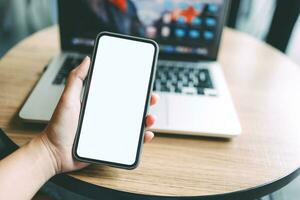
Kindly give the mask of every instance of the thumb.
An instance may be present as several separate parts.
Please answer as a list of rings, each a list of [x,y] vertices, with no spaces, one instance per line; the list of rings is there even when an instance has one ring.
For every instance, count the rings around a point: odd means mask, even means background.
[[[79,66],[72,70],[69,76],[65,87],[64,94],[67,98],[71,98],[74,100],[80,99],[80,97],[83,85],[83,81],[84,81],[88,73],[89,68],[90,64],[90,59],[87,55]]]

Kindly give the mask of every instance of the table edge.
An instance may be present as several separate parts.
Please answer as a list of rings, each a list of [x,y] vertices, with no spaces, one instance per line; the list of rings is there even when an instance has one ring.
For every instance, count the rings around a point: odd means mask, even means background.
[[[165,199],[179,199],[190,200],[194,199],[205,200],[212,200],[210,199],[219,200],[230,200],[243,198],[244,199],[252,199],[259,198],[274,192],[282,188],[299,176],[300,172],[300,167],[294,171],[286,176],[274,181],[255,187],[247,189],[226,193],[214,194],[210,195],[194,196],[171,196],[153,195],[141,194],[124,191],[109,188],[89,183],[65,174],[60,176],[54,177],[52,181],[56,184],[68,189],[72,191],[76,191],[80,194],[85,196],[93,191],[91,196],[87,196],[93,198],[97,198],[101,197],[107,199],[118,199],[122,197],[122,199],[134,199],[138,197],[140,199],[164,200]]]
[[[271,193],[283,187],[295,179],[300,173],[300,167],[283,177],[271,182],[260,185],[252,188],[226,193],[198,196],[169,196],[153,195],[141,194],[130,192],[118,190],[96,185],[91,183],[86,182],[66,174],[57,175],[51,179],[48,183],[54,183],[57,187],[61,187],[68,190],[80,195],[91,198],[98,198],[100,197],[106,199],[136,199],[134,198],[143,199],[163,200],[172,199],[182,199],[186,200],[195,199],[204,200],[219,199],[226,200],[239,199],[243,196],[243,199],[253,199],[261,197]],[[0,141],[4,142],[1,145],[5,146],[4,151],[0,151],[0,160],[8,155],[12,153],[19,148],[4,132],[0,127]]]

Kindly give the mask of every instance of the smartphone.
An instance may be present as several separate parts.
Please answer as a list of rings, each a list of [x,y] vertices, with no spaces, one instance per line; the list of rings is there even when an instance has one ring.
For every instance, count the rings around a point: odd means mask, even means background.
[[[145,120],[148,108],[153,85],[159,48],[155,41],[148,39],[130,36],[107,32],[102,32],[96,37],[92,61],[87,78],[86,80],[78,126],[73,148],[73,154],[74,158],[80,161],[108,165],[128,169],[133,169],[137,167],[144,138]]]

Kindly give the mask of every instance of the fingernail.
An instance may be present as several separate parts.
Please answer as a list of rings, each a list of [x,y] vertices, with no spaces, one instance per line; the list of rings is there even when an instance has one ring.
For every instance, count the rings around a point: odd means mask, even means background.
[[[85,56],[84,60],[82,61],[85,62],[89,60],[89,56]]]

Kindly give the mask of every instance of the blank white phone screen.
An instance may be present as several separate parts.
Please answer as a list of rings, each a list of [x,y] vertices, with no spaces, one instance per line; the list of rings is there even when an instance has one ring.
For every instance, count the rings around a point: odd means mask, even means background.
[[[143,116],[147,95],[148,86],[150,79],[153,60],[155,52],[155,48],[153,44],[105,35],[100,37],[95,59],[94,67],[87,101],[79,139],[77,149],[77,153],[80,157],[128,165],[133,165],[136,159]]]

